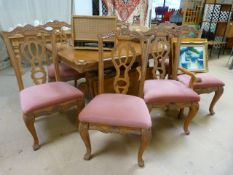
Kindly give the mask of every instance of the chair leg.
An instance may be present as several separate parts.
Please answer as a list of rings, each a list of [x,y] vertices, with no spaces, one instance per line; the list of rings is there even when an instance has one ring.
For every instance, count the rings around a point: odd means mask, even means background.
[[[140,167],[144,167],[144,161],[142,157],[146,147],[147,147],[151,139],[151,129],[142,129],[141,134],[141,142],[138,154],[138,164]]]
[[[77,80],[74,80],[74,86],[77,87]]]
[[[151,112],[153,108],[154,107],[150,104],[147,104],[148,109],[150,113],[151,113]]]
[[[183,125],[186,136],[187,135],[191,134],[190,133],[190,132],[188,128],[189,125],[192,120],[195,116],[198,111],[199,107],[199,104],[197,103],[193,103],[195,104],[192,104],[189,110],[188,116],[186,118],[184,122],[184,127]]]
[[[178,119],[182,119],[184,114],[184,108],[181,108],[178,115]]]
[[[31,115],[25,115],[23,116],[24,122],[27,128],[31,134],[34,140],[33,146],[33,150],[35,151],[39,149],[40,147],[38,138],[35,128],[34,124],[35,120],[35,117]]]
[[[77,105],[77,120],[76,118],[77,127],[79,127],[79,114],[85,106],[85,99],[84,98],[80,100],[78,100]]]
[[[222,95],[224,90],[223,86],[222,88],[221,86],[220,89],[219,87],[217,91],[215,91],[215,94],[211,102],[209,109],[210,115],[214,115],[215,114],[214,109],[213,109],[215,105]]]
[[[84,160],[90,160],[91,156],[91,148],[90,139],[88,131],[88,123],[84,123],[80,122],[79,127],[79,129],[80,135],[86,147],[86,152],[84,156]]]

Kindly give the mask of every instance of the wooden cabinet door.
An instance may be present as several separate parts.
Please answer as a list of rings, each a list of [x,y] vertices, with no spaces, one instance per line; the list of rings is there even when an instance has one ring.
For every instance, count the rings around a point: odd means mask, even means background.
[[[227,26],[226,37],[228,38],[232,38],[233,36],[233,22],[229,22]]]

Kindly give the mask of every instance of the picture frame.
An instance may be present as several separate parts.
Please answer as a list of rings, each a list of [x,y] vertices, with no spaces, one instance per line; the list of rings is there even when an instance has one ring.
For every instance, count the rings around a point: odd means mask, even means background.
[[[178,62],[178,67],[184,68],[192,72],[207,72],[208,70],[208,43],[207,39],[195,38],[185,38],[187,39],[182,39],[178,49],[179,49]]]

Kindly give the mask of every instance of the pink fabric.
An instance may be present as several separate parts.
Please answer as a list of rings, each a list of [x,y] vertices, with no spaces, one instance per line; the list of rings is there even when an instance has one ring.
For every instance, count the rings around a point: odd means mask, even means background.
[[[146,103],[156,104],[167,103],[179,103],[194,102],[198,102],[200,99],[199,95],[191,89],[182,84],[181,82],[173,80],[146,80],[144,86],[144,99]]]
[[[32,112],[36,110],[51,106],[68,101],[69,100],[77,99],[83,96],[82,92],[76,88],[64,82],[53,82],[45,84],[32,86],[25,89],[20,92],[20,100],[21,106],[23,113],[27,113]]]
[[[60,63],[59,66],[59,68],[61,79],[64,78],[75,77],[80,75],[79,72],[78,72],[66,65],[62,63]],[[54,79],[55,77],[55,68],[54,64],[50,64],[47,68],[48,72],[48,77]]]
[[[79,120],[83,122],[86,122],[102,124],[114,126],[120,126],[138,128],[150,128],[152,124],[151,122],[151,118],[147,107],[145,103],[141,98],[134,96],[127,95],[121,94],[102,94],[97,96],[89,103],[86,106],[81,112],[79,116]]]
[[[204,88],[219,87],[224,86],[224,82],[223,82],[220,80],[216,78],[208,73],[199,73],[195,75],[197,76],[196,77],[200,78],[201,80],[201,82],[196,82],[194,85],[194,89]],[[190,76],[183,74],[178,76],[178,80],[187,86],[189,85],[190,77]]]

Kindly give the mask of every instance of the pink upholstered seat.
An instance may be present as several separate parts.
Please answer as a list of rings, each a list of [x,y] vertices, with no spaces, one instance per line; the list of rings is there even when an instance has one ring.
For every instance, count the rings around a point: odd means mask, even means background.
[[[80,73],[69,67],[65,64],[64,63],[60,63],[59,66],[59,68],[61,79],[66,78],[79,76],[80,74]],[[47,68],[48,72],[48,77],[52,79],[55,79],[55,68],[54,64],[50,64]]]
[[[169,103],[179,103],[194,102],[198,102],[200,99],[199,95],[191,89],[187,87],[180,82],[173,80],[146,80],[144,86],[144,99],[146,103],[154,104]]]
[[[82,92],[76,88],[66,83],[62,82],[50,82],[52,83],[47,83],[45,84],[32,86],[25,89],[20,92],[20,100],[21,106],[23,113],[27,113],[47,107],[51,106],[71,100],[76,99],[77,99],[83,96]]]
[[[216,78],[208,73],[198,73],[197,72],[196,77],[201,79],[201,82],[196,82],[194,85],[194,89],[198,89],[211,88],[224,86],[224,83],[220,80]],[[188,86],[190,79],[190,77],[184,74],[178,76],[178,80],[187,86]]]
[[[81,112],[79,116],[79,120],[82,122],[94,123],[108,125],[117,126],[121,126],[137,128],[150,128],[152,124],[151,123],[151,118],[149,112],[145,103],[143,99],[139,98],[139,97],[121,94],[102,94],[97,96],[88,104],[86,106]]]

